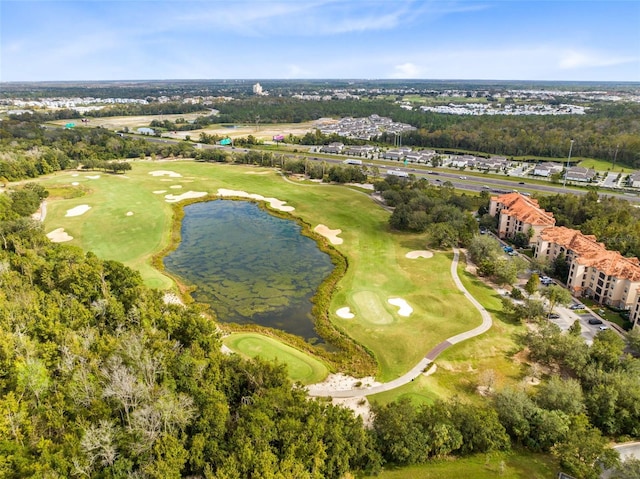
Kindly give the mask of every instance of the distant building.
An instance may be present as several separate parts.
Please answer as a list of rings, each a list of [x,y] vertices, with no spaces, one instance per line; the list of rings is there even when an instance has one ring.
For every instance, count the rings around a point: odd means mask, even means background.
[[[640,188],[640,170],[629,175],[628,184],[628,186],[635,188]]]
[[[498,216],[498,236],[501,238],[512,238],[518,233],[522,233],[530,236],[530,243],[535,243],[539,235],[544,229],[555,225],[555,219],[552,214],[541,208],[536,200],[522,195],[522,194],[514,192],[491,198],[489,214],[492,216]]]
[[[155,130],[151,128],[145,127],[141,127],[136,130],[138,134],[147,135],[155,135]]]
[[[452,156],[450,161],[449,166],[454,167],[460,168],[461,167],[465,167],[474,166],[476,161],[476,157],[469,155],[462,156]]]
[[[320,152],[328,153],[337,154],[341,153],[344,147],[344,144],[339,142],[333,142],[328,145],[325,145],[320,148]]]
[[[474,166],[480,170],[499,170],[504,168],[508,166],[509,162],[506,158],[502,157],[492,157],[488,159],[482,158],[476,158]]]
[[[563,168],[561,164],[557,163],[547,162],[536,164],[532,173],[535,176],[539,176],[548,177],[554,174],[562,172]]]
[[[594,170],[588,168],[576,166],[567,169],[565,176],[567,181],[590,182],[595,178],[596,174]]]
[[[255,83],[257,84],[253,85],[253,93],[260,96],[265,94],[261,85],[259,84],[261,83]]]

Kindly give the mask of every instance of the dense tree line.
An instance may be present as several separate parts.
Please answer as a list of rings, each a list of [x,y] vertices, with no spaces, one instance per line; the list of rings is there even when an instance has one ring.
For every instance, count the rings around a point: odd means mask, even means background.
[[[291,384],[283,367],[221,354],[215,324],[200,308],[164,304],[161,293],[144,288],[139,274],[114,261],[102,261],[73,247],[48,242],[39,225],[7,208],[4,201],[0,205],[2,239],[0,259],[0,476],[9,478],[28,477],[166,478],[193,477],[292,477],[341,478],[349,471],[378,470],[380,461],[371,435],[351,412],[322,401],[308,401],[305,391]]]
[[[538,200],[542,208],[554,214],[557,225],[577,229],[588,235],[595,235],[598,241],[604,243],[608,249],[619,251],[624,255],[640,257],[640,210],[632,207],[628,201],[610,197],[599,197],[594,190],[583,196],[579,196],[571,194],[559,194],[539,197]]]
[[[389,220],[389,224],[392,229],[403,231],[428,232],[431,242],[440,247],[447,247],[468,244],[477,230],[477,223],[470,212],[478,208],[478,200],[463,194],[457,194],[451,184],[446,182],[441,186],[431,186],[426,179],[402,178],[391,176],[385,178],[374,183],[375,188],[381,195],[388,206],[393,207],[393,212]]]
[[[593,424],[607,436],[630,436],[637,437],[640,433],[640,410],[637,405],[640,398],[640,384],[637,373],[640,367],[640,360],[625,353],[625,341],[611,330],[600,332],[595,338],[592,346],[587,346],[578,331],[573,334],[561,334],[558,327],[550,323],[541,323],[536,330],[529,332],[525,338],[525,344],[530,348],[533,359],[559,373],[565,378],[574,378],[579,384],[584,395],[583,408]]]
[[[614,107],[600,109],[586,115],[554,116],[463,116],[444,126],[420,126],[417,131],[403,133],[402,140],[403,145],[444,149],[459,149],[506,156],[528,156],[558,158],[566,158],[568,154],[570,139],[574,140],[572,158],[585,157],[612,161],[615,156],[618,163],[640,168],[640,105],[618,105]],[[380,135],[379,140],[392,145],[395,135]]]
[[[342,183],[365,183],[370,172],[366,167],[351,165],[331,165],[324,162],[310,161],[305,158],[297,159],[266,151],[250,151],[243,153],[219,149],[198,149],[194,155],[195,161],[246,164],[268,167],[279,167],[284,173],[305,175],[312,179],[321,179],[327,182]]]
[[[75,128],[71,129],[43,128],[37,119],[30,116],[18,119],[6,119],[0,123],[0,181],[14,181],[77,167],[81,165],[120,171],[127,168],[126,164],[116,161],[125,158],[186,156],[192,156],[193,145],[187,142],[171,143],[154,143],[140,139],[124,137],[103,128]]]
[[[222,103],[215,106],[221,113],[215,120],[221,123],[252,123],[258,120],[263,123],[282,123],[311,121],[324,117],[364,117],[376,114],[415,126],[419,130],[402,133],[402,145],[444,149],[460,149],[490,154],[563,158],[568,154],[570,138],[574,140],[573,157],[586,157],[613,160],[615,155],[619,163],[640,168],[640,105],[626,104],[603,105],[595,107],[586,115],[530,116],[458,116],[406,110],[391,102],[380,100],[335,100],[319,102],[300,101],[289,98],[251,98]],[[396,136],[383,134],[374,140],[390,145],[395,143]]]

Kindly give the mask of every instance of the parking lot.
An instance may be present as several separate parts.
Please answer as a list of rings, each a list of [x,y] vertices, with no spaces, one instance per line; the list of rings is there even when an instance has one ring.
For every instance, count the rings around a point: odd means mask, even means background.
[[[589,319],[598,319],[594,315],[584,310],[572,310],[567,307],[559,306],[555,306],[554,311],[560,317],[556,318],[550,318],[549,320],[560,327],[561,331],[567,331],[576,320],[580,321],[581,329],[581,334],[587,344],[592,345],[594,336],[601,331],[602,326],[608,327],[604,321],[602,325],[596,324],[589,324]]]

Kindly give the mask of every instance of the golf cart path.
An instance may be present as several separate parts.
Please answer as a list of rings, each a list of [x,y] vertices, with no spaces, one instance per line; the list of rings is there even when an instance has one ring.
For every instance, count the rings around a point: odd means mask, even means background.
[[[319,397],[348,398],[361,397],[370,395],[395,389],[410,382],[423,373],[442,351],[455,344],[482,334],[490,329],[492,325],[492,319],[490,315],[486,310],[466,289],[462,283],[458,275],[457,269],[459,258],[459,250],[453,247],[454,255],[451,265],[451,274],[456,286],[481,314],[482,320],[481,325],[470,330],[451,337],[440,343],[427,353],[421,361],[407,373],[389,382],[367,388],[328,391],[310,391],[308,395]]]

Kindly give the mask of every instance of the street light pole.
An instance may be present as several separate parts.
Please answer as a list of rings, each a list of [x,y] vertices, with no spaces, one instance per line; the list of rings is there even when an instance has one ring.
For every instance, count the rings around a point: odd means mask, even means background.
[[[570,160],[571,158],[572,148],[574,141],[572,138],[570,141],[570,148],[567,163],[567,167],[565,173],[563,184],[563,188],[567,187],[566,186],[566,183],[568,172]]]

